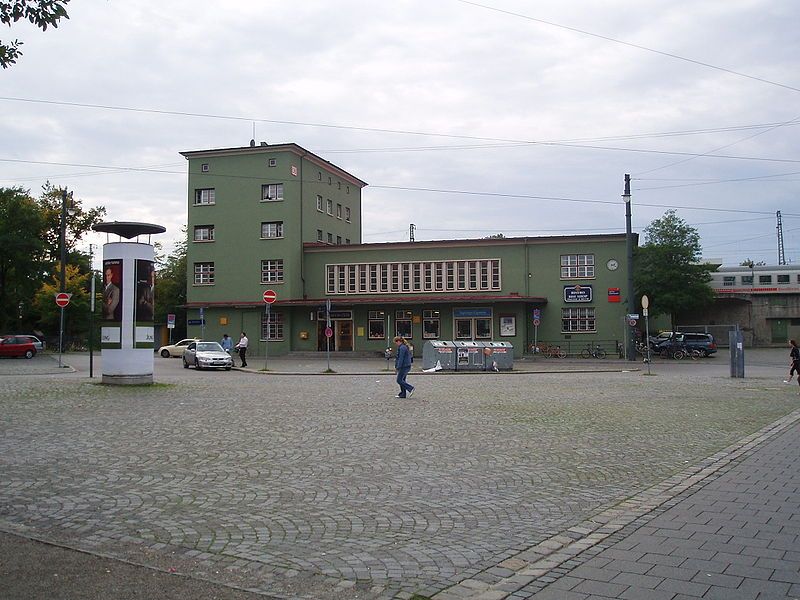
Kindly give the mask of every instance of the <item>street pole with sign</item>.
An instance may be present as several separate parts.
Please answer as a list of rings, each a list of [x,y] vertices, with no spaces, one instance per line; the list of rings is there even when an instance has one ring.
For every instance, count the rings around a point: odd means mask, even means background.
[[[331,310],[331,302],[329,298],[326,302],[326,328],[325,332],[326,340],[327,367],[327,371],[330,372],[330,339],[332,335],[331,320],[330,314]]]
[[[91,243],[89,246],[90,260],[91,286],[89,322],[89,377],[93,379],[93,354],[94,332],[94,321],[96,286],[96,281],[95,272],[93,266],[93,247]]]
[[[647,295],[643,295],[641,299],[642,313],[645,319],[646,330],[645,341],[647,350],[646,357],[646,361],[648,369],[648,375],[650,375],[650,366],[651,360],[650,351],[649,328],[649,299]]]
[[[265,363],[264,370],[267,371],[268,357],[268,347],[270,335],[270,326],[271,306],[277,299],[277,293],[273,290],[265,290],[262,295],[262,298],[265,303],[266,332],[265,341]]]
[[[622,196],[625,204],[626,212],[626,246],[627,288],[626,299],[628,312],[633,313],[634,307],[633,248],[633,239],[631,219],[631,204],[630,175],[625,173],[624,180],[624,192]],[[633,327],[627,327],[626,351],[627,359],[631,361],[635,360],[636,351],[635,346],[635,339]]]

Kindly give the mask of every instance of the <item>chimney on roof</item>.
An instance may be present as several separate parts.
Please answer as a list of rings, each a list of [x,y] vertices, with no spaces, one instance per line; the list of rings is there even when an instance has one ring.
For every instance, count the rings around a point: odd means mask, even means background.
[[[256,144],[254,139],[251,139],[249,144],[251,148],[252,147],[255,147]]]
[[[265,141],[261,141],[260,144],[263,148],[264,147],[268,146],[268,143]]]

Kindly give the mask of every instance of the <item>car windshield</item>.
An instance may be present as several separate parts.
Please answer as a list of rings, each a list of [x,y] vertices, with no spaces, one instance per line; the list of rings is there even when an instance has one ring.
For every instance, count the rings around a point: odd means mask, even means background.
[[[216,351],[223,352],[223,350],[219,343],[215,342],[202,342],[197,344],[197,351],[202,352],[207,352]]]

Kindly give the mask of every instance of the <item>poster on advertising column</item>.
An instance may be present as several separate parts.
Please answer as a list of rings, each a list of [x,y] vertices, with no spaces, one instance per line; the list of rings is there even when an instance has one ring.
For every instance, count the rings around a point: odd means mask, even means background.
[[[119,259],[103,260],[103,295],[102,316],[103,320],[120,323],[122,320],[123,304],[122,295],[122,278],[123,270],[122,260]]]
[[[138,259],[135,261],[136,267],[136,297],[134,321],[138,323],[143,322],[148,323],[152,323],[154,319],[154,300],[155,272],[154,261]]]

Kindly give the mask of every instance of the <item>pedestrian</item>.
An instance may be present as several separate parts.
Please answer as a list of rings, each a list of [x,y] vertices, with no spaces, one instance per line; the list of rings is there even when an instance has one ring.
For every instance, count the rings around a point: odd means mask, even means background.
[[[396,380],[400,388],[400,393],[394,397],[398,398],[404,398],[413,396],[415,388],[406,382],[406,378],[411,369],[412,363],[412,355],[407,341],[401,336],[397,336],[393,339],[397,349],[395,364],[397,376]]]
[[[227,333],[225,333],[220,343],[222,347],[228,354],[232,354],[233,343],[232,340]]]
[[[242,362],[241,367],[247,367],[246,356],[249,341],[246,336],[245,332],[242,332],[239,341],[235,347],[238,351],[241,362]]]
[[[790,369],[788,377],[783,382],[789,384],[795,374],[798,374],[798,384],[800,384],[800,350],[795,340],[790,340]]]

